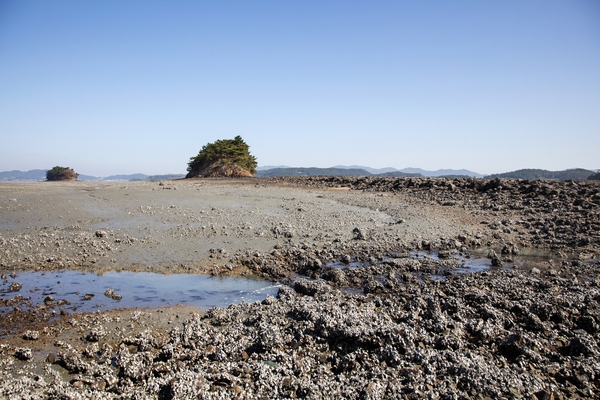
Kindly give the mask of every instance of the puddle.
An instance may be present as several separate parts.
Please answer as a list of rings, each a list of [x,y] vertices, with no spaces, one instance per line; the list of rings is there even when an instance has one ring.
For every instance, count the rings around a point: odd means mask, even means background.
[[[487,271],[493,268],[499,268],[492,266],[491,259],[485,257],[489,249],[476,251],[470,255],[466,256],[457,251],[447,257],[440,258],[438,251],[414,251],[407,253],[392,254],[396,257],[403,258],[441,260],[458,260],[461,266],[450,270],[459,273],[474,273]],[[506,269],[518,268],[520,269],[529,270],[535,267],[540,269],[547,265],[550,260],[558,258],[546,252],[538,251],[527,251],[515,256],[511,256],[512,262],[504,262],[501,268]],[[368,261],[353,261],[348,263],[340,262],[330,263],[326,264],[327,267],[340,268],[348,268],[352,269],[370,265]],[[446,279],[441,275],[436,275],[434,279],[442,281]],[[497,253],[503,258],[506,258],[498,251]],[[383,261],[390,258],[386,256]]]
[[[467,256],[457,252],[444,259],[457,259],[462,266],[451,270],[460,273],[471,273],[488,271],[493,268],[499,268],[508,269],[517,268],[525,270],[530,270],[535,267],[540,269],[547,268],[549,262],[557,261],[558,257],[547,252],[536,250],[530,250],[522,252],[518,255],[513,255],[509,257],[511,261],[503,261],[503,267],[493,267],[490,259],[486,257],[489,249],[475,251]],[[429,258],[435,260],[441,260],[437,252],[418,251],[409,253],[410,258]],[[501,259],[507,258],[498,251],[497,252]]]
[[[434,260],[438,260],[440,259],[437,252],[417,251],[411,251],[413,252],[409,252],[409,258],[429,258]]]
[[[491,260],[487,258],[472,258],[468,259],[464,258],[459,258],[460,262],[462,266],[454,269],[458,273],[468,273],[481,272],[489,270],[492,268]],[[505,268],[510,267],[514,264],[510,263],[504,263],[503,266]]]
[[[86,312],[119,308],[153,308],[180,304],[205,309],[216,306],[225,307],[231,304],[238,304],[243,301],[250,302],[264,300],[267,294],[275,296],[281,285],[268,281],[235,277],[213,277],[206,275],[180,274],[164,275],[153,273],[117,272],[113,271],[100,275],[69,270],[50,272],[18,272],[16,278],[9,277],[0,283],[0,299],[8,299],[17,296],[29,297],[34,305],[44,304],[44,299],[50,295],[55,301],[64,300],[68,302],[59,307],[71,311],[75,306],[77,312]],[[114,300],[104,295],[105,291],[110,288],[123,297],[119,300]],[[22,283],[22,289],[17,292],[9,292],[9,286],[15,282]],[[93,295],[90,300],[84,300],[84,295]],[[8,311],[2,306],[0,314]]]
[[[461,255],[457,252],[444,259],[458,259],[462,266],[458,268],[453,269],[453,271],[460,273],[482,272],[488,270],[492,267],[490,259],[484,257],[474,258],[468,258]],[[338,269],[348,268],[352,269],[370,265],[370,263],[366,261],[353,261],[349,263],[339,262],[325,264],[327,267],[340,268]],[[437,252],[417,251],[408,253],[408,258],[419,259],[424,259],[441,260]],[[504,263],[505,266],[512,267],[514,263]],[[402,253],[397,255],[399,256],[406,257],[406,253]],[[383,261],[390,258],[391,257],[384,257]],[[522,265],[523,261],[519,260],[518,261]]]
[[[342,291],[344,293],[352,295],[359,295],[364,296],[364,290],[362,289],[349,287],[347,288],[343,288]]]

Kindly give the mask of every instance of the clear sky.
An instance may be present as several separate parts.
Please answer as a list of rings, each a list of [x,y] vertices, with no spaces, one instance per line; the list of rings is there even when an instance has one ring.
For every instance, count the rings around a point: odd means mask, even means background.
[[[402,168],[406,167],[467,169],[486,174],[525,168],[564,169],[577,167],[600,169],[600,1],[530,1],[222,1],[0,1],[0,170],[48,169],[56,165],[72,167],[80,174],[100,176],[140,172],[148,174],[185,173],[187,162],[206,143],[242,135],[261,165],[277,165],[327,167],[339,164]]]

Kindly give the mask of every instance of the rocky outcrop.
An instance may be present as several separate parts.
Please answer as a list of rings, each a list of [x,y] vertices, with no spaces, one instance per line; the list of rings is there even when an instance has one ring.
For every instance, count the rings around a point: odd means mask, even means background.
[[[255,157],[250,154],[249,147],[243,139],[238,135],[233,140],[223,139],[204,145],[197,156],[191,158],[188,164],[188,174],[185,178],[202,177],[249,177],[256,173],[257,162]]]
[[[208,164],[200,166],[196,169],[194,169],[187,174],[185,178],[219,177],[235,178],[248,177],[253,177],[252,173],[238,165],[234,163],[223,160],[218,160]]]

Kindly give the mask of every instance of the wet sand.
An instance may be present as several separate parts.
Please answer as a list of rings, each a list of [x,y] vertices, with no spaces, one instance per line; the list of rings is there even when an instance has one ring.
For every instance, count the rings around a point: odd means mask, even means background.
[[[353,230],[357,228],[366,233],[371,241],[381,243],[382,250],[399,248],[416,240],[435,240],[441,237],[453,237],[460,234],[475,235],[482,230],[477,219],[462,211],[409,203],[394,195],[382,193],[363,193],[336,188],[314,188],[283,186],[267,181],[250,179],[237,181],[215,180],[190,180],[146,183],[142,182],[114,183],[78,182],[0,183],[0,268],[7,270],[49,270],[61,268],[96,271],[109,270],[127,270],[165,273],[182,272],[209,272],[230,263],[236,269],[235,258],[251,253],[267,253],[276,248],[305,244],[334,251],[343,250],[355,236]]]

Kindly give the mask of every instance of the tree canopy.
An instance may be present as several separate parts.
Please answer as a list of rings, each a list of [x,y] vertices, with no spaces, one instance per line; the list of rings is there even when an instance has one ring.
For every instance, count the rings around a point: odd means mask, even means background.
[[[229,139],[218,140],[214,142],[204,145],[197,156],[190,158],[187,170],[191,172],[199,170],[214,163],[233,163],[246,170],[252,174],[256,173],[257,162],[255,157],[250,154],[249,147],[242,138],[238,135],[233,140]]]
[[[72,168],[56,166],[46,172],[46,179],[49,181],[72,180],[76,180],[78,175]]]

